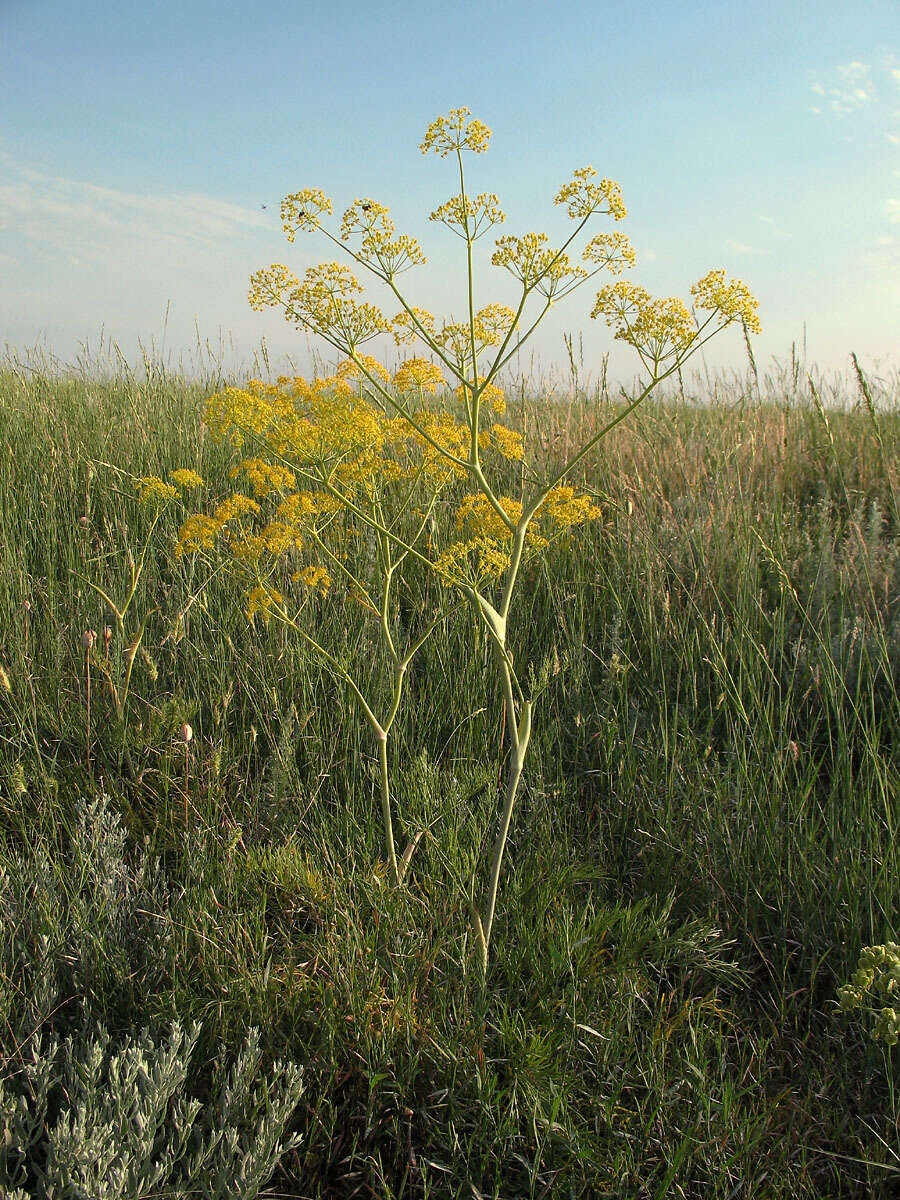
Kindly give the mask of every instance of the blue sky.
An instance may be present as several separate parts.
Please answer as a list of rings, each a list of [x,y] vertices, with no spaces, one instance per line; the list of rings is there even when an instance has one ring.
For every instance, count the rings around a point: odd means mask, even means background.
[[[577,167],[590,164],[622,185],[629,216],[615,227],[631,236],[639,258],[629,277],[655,294],[688,296],[690,284],[713,266],[745,279],[760,298],[764,332],[755,345],[760,362],[787,356],[806,325],[810,361],[840,369],[853,349],[867,363],[896,368],[900,306],[900,14],[896,0],[681,3],[641,0],[628,4],[572,0],[560,10],[545,3],[459,0],[451,5],[267,0],[258,10],[225,0],[119,0],[0,0],[0,342],[21,349],[39,340],[64,359],[102,330],[133,358],[138,340],[162,342],[176,358],[200,337],[218,343],[221,331],[247,357],[264,335],[274,358],[289,352],[301,370],[309,367],[307,340],[274,314],[253,314],[245,299],[250,272],[275,260],[297,271],[335,255],[327,242],[307,234],[288,246],[279,227],[278,202],[287,192],[318,185],[334,198],[337,215],[358,195],[389,204],[398,229],[419,237],[430,261],[400,279],[409,299],[447,318],[462,312],[460,242],[426,216],[457,189],[452,160],[418,153],[424,130],[434,117],[463,104],[494,130],[489,153],[468,158],[469,187],[498,193],[508,221],[495,234],[542,230],[559,240],[569,220],[551,198]],[[589,314],[596,288],[593,281],[552,311],[533,344],[541,370],[565,363],[564,330],[583,334],[585,367],[592,372],[611,348],[613,370],[627,377],[638,365]],[[513,299],[511,278],[489,265],[490,234],[476,294],[479,304]],[[743,339],[728,331],[707,355],[713,366],[745,365]]]

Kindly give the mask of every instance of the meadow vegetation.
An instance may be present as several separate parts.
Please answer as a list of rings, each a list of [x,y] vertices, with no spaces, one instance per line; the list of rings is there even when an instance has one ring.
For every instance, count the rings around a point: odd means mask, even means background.
[[[792,366],[669,384],[591,449],[569,480],[600,514],[565,530],[519,568],[516,662],[531,662],[542,693],[507,849],[484,986],[465,884],[491,849],[512,742],[488,635],[469,607],[448,608],[414,657],[391,728],[390,794],[416,850],[398,887],[385,847],[382,759],[340,663],[378,711],[391,712],[394,679],[377,624],[349,587],[310,587],[303,619],[319,650],[280,620],[248,622],[240,585],[216,559],[174,552],[197,492],[141,504],[139,480],[194,470],[213,499],[234,493],[235,451],[198,420],[204,401],[234,381],[213,374],[193,381],[150,361],[144,374],[55,371],[9,359],[0,373],[0,874],[0,1181],[23,1196],[257,1195],[304,1197],[889,1197],[900,1179],[898,1052],[870,1036],[874,1017],[843,1013],[838,1001],[864,947],[898,941],[898,748],[900,744],[900,425],[897,378],[838,385]],[[569,395],[511,372],[505,376],[506,420],[547,480],[633,399],[574,375]],[[426,592],[439,586],[422,570],[392,594],[392,628],[415,638]],[[78,1170],[79,1146],[103,1144],[113,1174],[122,1145],[144,1167],[102,1187]],[[435,525],[453,531],[464,484],[448,480],[431,509]],[[519,495],[520,461],[497,460],[504,495]],[[357,537],[340,561],[364,564],[372,546]],[[452,393],[437,393],[429,412],[460,412]]]

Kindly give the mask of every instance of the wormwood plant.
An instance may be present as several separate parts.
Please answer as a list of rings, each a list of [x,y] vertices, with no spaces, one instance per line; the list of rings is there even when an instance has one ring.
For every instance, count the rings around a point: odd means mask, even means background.
[[[18,1072],[12,1082],[0,1081],[0,1113],[4,1132],[0,1148],[0,1188],[6,1200],[49,1200],[60,1197],[89,1197],[93,1200],[173,1200],[188,1196],[212,1200],[253,1200],[272,1174],[281,1156],[300,1142],[298,1136],[284,1138],[285,1127],[303,1092],[299,1069],[293,1064],[275,1063],[269,1078],[259,1075],[259,1034],[251,1029],[230,1070],[219,1063],[212,1100],[204,1106],[185,1095],[191,1057],[201,1029],[197,1023],[187,1032],[175,1023],[166,1043],[157,1044],[145,1029],[116,1050],[103,1027],[91,1036],[42,1043],[39,1036],[28,1041],[19,1055]]]
[[[308,188],[285,197],[280,214],[290,242],[299,231],[321,233],[386,288],[401,309],[390,319],[371,301],[349,267],[335,260],[309,268],[302,281],[278,263],[251,276],[251,307],[281,307],[287,320],[321,337],[344,356],[334,376],[308,383],[300,377],[225,389],[206,402],[206,422],[216,434],[255,451],[242,465],[256,496],[235,493],[210,514],[192,515],[182,529],[178,552],[210,550],[218,541],[248,575],[248,616],[276,616],[291,626],[352,689],[379,743],[386,847],[397,883],[403,872],[394,852],[386,753],[388,734],[401,702],[403,677],[410,659],[446,611],[446,601],[429,597],[438,610],[399,647],[391,588],[398,578],[414,592],[430,577],[469,606],[491,647],[502,690],[510,744],[503,806],[480,906],[471,881],[469,907],[482,973],[487,967],[503,857],[531,736],[534,701],[541,687],[540,673],[515,659],[510,638],[522,565],[568,529],[601,516],[599,508],[565,481],[597,444],[710,339],[732,323],[759,333],[758,305],[746,285],[714,269],[692,286],[693,312],[678,298],[653,299],[641,286],[622,280],[601,287],[590,315],[603,318],[638,355],[647,378],[640,390],[548,478],[531,466],[522,434],[497,420],[506,406],[496,377],[554,304],[603,271],[617,276],[636,259],[629,241],[622,233],[599,232],[582,244],[579,261],[569,255],[590,222],[603,215],[617,222],[627,215],[619,185],[584,166],[554,196],[576,225],[558,249],[537,232],[497,237],[491,263],[513,275],[521,292],[515,309],[499,303],[475,306],[474,243],[506,218],[494,193],[467,193],[462,152],[484,153],[491,131],[462,107],[429,125],[420,150],[456,158],[460,191],[429,215],[461,239],[465,247],[467,290],[463,320],[440,321],[399,292],[398,276],[427,261],[416,238],[397,234],[387,207],[372,199],[356,200],[344,213],[338,237],[322,224],[334,204],[319,188]],[[391,706],[385,716],[376,715],[348,663],[339,661],[310,634],[303,611],[309,601],[276,581],[326,590],[336,572],[375,619],[395,675]],[[393,377],[362,347],[384,334],[425,352],[407,359]],[[450,531],[434,519],[443,493],[454,498],[455,518]],[[449,410],[424,403],[424,391],[439,388],[453,400]],[[512,465],[518,474],[518,499],[506,494]]]

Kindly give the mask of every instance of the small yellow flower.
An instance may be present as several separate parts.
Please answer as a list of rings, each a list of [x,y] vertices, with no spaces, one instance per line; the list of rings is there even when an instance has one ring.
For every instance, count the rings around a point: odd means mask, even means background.
[[[467,120],[471,115],[471,111],[465,107],[452,110],[446,117],[439,117],[429,125],[419,150],[424,154],[432,149],[444,158],[450,152],[468,149],[476,153],[483,153],[487,148],[492,131],[478,119]]]
[[[270,615],[270,610],[274,604],[281,605],[283,602],[283,597],[278,591],[265,585],[258,585],[249,591],[247,598],[247,618],[253,624],[257,615],[261,616],[264,622],[268,622]]]
[[[257,497],[264,497],[275,491],[283,493],[293,488],[296,482],[295,474],[288,469],[259,458],[245,460],[230,471],[230,478],[234,479],[242,472],[246,474]]]
[[[223,525],[214,518],[202,513],[190,515],[180,528],[178,540],[175,549],[175,558],[181,558],[184,553],[214,548],[216,538],[221,531]]]
[[[284,231],[289,242],[294,242],[297,229],[311,232],[320,226],[319,218],[322,213],[330,214],[333,210],[332,201],[319,188],[308,188],[289,195],[281,203],[281,215]]]
[[[250,307],[257,311],[261,311],[266,308],[281,303],[284,296],[300,286],[297,278],[284,264],[273,264],[268,268],[260,269],[251,275],[248,297]]]
[[[185,468],[180,468],[170,472],[170,479],[178,488],[190,490],[201,486],[205,483],[202,478],[196,471]]]
[[[177,488],[171,484],[164,482],[159,476],[147,476],[140,479],[137,484],[139,501],[143,504],[157,504],[164,503],[178,496]]]
[[[396,315],[391,322],[391,327],[396,344],[411,344],[424,335],[433,339],[435,333],[436,325],[434,316],[426,310],[411,305],[409,311],[404,310]]]
[[[475,240],[491,226],[506,221],[505,213],[500,209],[498,197],[493,193],[483,193],[473,197],[466,197],[461,194],[451,198],[430,214],[429,220],[442,222],[459,236]]]
[[[214,515],[214,519],[221,528],[231,520],[249,514],[259,514],[260,506],[256,501],[240,493],[236,493],[219,505]]]
[[[759,302],[751,293],[747,285],[741,280],[727,281],[724,269],[711,271],[690,288],[698,308],[717,312],[723,319],[724,325],[739,319],[748,331],[757,334],[761,333],[761,325],[758,315]]]
[[[423,358],[415,357],[405,361],[396,372],[393,378],[393,383],[399,392],[407,392],[419,388],[432,394],[436,393],[439,387],[445,386],[445,380],[441,370],[433,363]]]
[[[620,185],[614,181],[604,178],[597,184],[590,182],[597,173],[590,165],[575,171],[571,182],[562,187],[554,199],[556,205],[567,205],[569,217],[580,219],[598,212],[605,213],[618,221],[626,216],[626,209],[623,200]]]
[[[346,359],[339,363],[336,369],[338,379],[361,379],[365,377],[364,370],[384,383],[390,382],[390,373],[373,355],[358,354],[357,361]]]
[[[488,444],[505,458],[511,461],[521,461],[524,457],[524,447],[522,434],[505,426],[496,423],[491,426],[490,431],[484,431],[488,436]]]
[[[577,495],[573,487],[566,485],[557,485],[547,495],[538,510],[538,517],[550,519],[559,531],[590,520],[602,519],[602,510],[592,502],[588,495]]]
[[[482,384],[483,377],[479,375],[478,380],[480,401],[490,406],[497,415],[502,415],[506,409],[506,404],[504,394],[501,388],[492,383]],[[463,403],[472,396],[472,383],[468,380],[465,385],[461,385],[455,389],[454,396],[459,403]]]
[[[332,581],[329,572],[322,566],[310,565],[293,574],[291,579],[295,582],[302,582],[312,590],[318,590],[321,594],[326,595],[330,589]]]
[[[477,586],[501,577],[510,564],[510,556],[495,539],[484,535],[478,535],[468,540],[453,543],[439,556],[434,565],[440,581],[445,587],[460,583]]]
[[[610,326],[615,328],[615,337],[628,343],[659,360],[680,354],[689,349],[697,333],[696,322],[682,301],[675,297],[653,300],[644,288],[625,281],[603,288],[598,294],[590,317],[604,316]]]
[[[626,265],[634,266],[636,259],[635,251],[626,235],[620,233],[604,234],[597,235],[586,245],[582,255],[583,260],[605,267],[614,274],[620,274]]]
[[[557,291],[567,279],[577,280],[588,274],[584,268],[571,264],[567,254],[550,248],[546,234],[531,232],[522,236],[506,235],[496,240],[496,249],[491,260],[493,265],[505,268],[526,287],[535,288],[548,297]]]
[[[510,525],[515,525],[521,517],[522,507],[520,502],[508,497],[498,497],[499,503],[510,524],[502,518],[483,493],[478,492],[464,496],[457,510],[456,519],[457,531],[467,526],[473,533],[497,540],[511,539],[512,533]]]

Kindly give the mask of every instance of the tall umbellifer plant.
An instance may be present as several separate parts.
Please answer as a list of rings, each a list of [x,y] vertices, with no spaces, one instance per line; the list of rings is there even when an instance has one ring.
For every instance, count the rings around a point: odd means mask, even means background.
[[[582,244],[578,261],[570,255],[588,225],[600,216],[619,221],[627,215],[618,184],[581,167],[554,197],[575,223],[571,235],[556,249],[542,232],[500,236],[490,261],[513,276],[521,292],[516,309],[497,303],[475,307],[474,243],[506,218],[494,193],[467,193],[462,152],[483,153],[491,131],[462,107],[430,124],[420,150],[456,158],[460,191],[431,213],[464,243],[467,277],[464,320],[441,322],[399,292],[398,275],[426,261],[416,238],[397,234],[387,208],[373,199],[357,200],[345,211],[337,237],[322,222],[334,207],[325,193],[312,187],[286,197],[280,212],[289,242],[300,232],[319,232],[390,291],[400,308],[392,320],[363,296],[363,286],[347,265],[333,261],[308,269],[302,281],[279,263],[259,271],[251,278],[250,303],[254,308],[281,307],[287,320],[319,336],[345,357],[334,377],[309,384],[301,378],[229,389],[207,402],[207,421],[221,436],[254,444],[256,456],[245,469],[256,475],[264,499],[277,486],[276,508],[262,513],[259,500],[240,495],[226,499],[212,517],[197,513],[182,531],[181,550],[209,546],[223,533],[235,557],[251,568],[250,611],[279,616],[293,626],[352,687],[382,751],[382,805],[388,854],[398,883],[403,872],[394,852],[386,754],[388,732],[401,702],[403,674],[410,658],[444,613],[441,607],[402,651],[392,627],[391,583],[408,566],[429,571],[470,606],[491,644],[506,709],[510,746],[503,806],[480,904],[473,887],[469,908],[482,972],[487,966],[503,858],[531,735],[534,697],[527,682],[535,673],[515,668],[510,643],[517,587],[524,559],[540,554],[558,532],[600,516],[598,508],[565,481],[592,449],[713,336],[732,323],[759,333],[758,304],[744,284],[715,269],[692,287],[693,312],[678,298],[654,299],[642,288],[621,279],[599,290],[590,316],[605,318],[619,339],[635,348],[647,377],[640,389],[549,478],[527,464],[522,436],[496,419],[506,407],[496,377],[554,304],[603,271],[619,276],[636,258],[626,235],[601,231]],[[295,577],[315,584],[319,571],[339,569],[378,623],[394,669],[393,698],[386,719],[376,716],[347,664],[339,662],[314,640],[294,606],[269,582],[284,553],[314,557]],[[385,333],[424,352],[408,359],[393,377],[361,347]],[[457,505],[454,535],[442,543],[431,519],[438,495],[461,481],[466,490]],[[368,545],[374,594],[350,567],[341,549],[349,536]],[[521,464],[522,498],[503,494],[504,458]],[[424,390],[444,386],[455,401],[449,413],[425,402]]]

